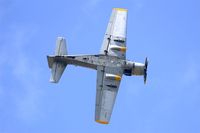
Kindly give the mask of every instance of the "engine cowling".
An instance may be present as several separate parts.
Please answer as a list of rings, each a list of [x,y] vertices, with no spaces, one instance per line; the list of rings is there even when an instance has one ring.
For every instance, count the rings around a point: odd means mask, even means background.
[[[145,65],[143,63],[139,63],[135,62],[132,70],[132,75],[144,75],[144,73]]]
[[[124,75],[128,76],[137,75],[144,75],[144,83],[146,83],[147,75],[147,73],[148,61],[146,57],[144,65],[143,63],[141,63],[128,61],[127,60],[125,64]]]
[[[145,64],[141,63],[134,62],[128,61],[126,62],[126,66],[124,70],[124,74],[128,76],[137,75],[144,75]]]

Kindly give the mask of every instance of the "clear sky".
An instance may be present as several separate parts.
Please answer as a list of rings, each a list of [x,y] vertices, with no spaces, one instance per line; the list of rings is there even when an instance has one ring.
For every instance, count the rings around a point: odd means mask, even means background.
[[[100,133],[180,133],[200,133],[200,20],[200,0],[70,0],[54,0],[50,1],[44,0],[0,0],[0,133],[64,133],[68,132],[73,133],[91,132]],[[123,77],[110,123],[109,125],[104,125],[98,124],[94,120],[96,85],[96,71],[74,66],[68,66],[59,83],[55,84],[49,83],[50,71],[47,64],[46,55],[54,53],[56,37],[61,35],[67,38],[68,54],[95,54],[99,52],[107,25],[113,7],[120,7],[128,9],[127,59],[136,61],[143,62],[146,56],[149,58],[148,80],[145,86],[142,77]]]

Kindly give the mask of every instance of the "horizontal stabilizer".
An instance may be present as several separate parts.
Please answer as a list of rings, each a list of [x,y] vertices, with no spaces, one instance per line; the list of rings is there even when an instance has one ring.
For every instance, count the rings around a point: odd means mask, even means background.
[[[60,62],[54,62],[51,69],[51,75],[50,82],[54,83],[58,83],[62,75],[62,74],[64,71],[66,67],[66,64],[64,64]]]

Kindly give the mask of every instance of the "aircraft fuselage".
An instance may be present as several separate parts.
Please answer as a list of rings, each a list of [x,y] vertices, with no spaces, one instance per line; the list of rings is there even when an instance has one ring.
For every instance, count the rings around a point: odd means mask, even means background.
[[[93,69],[97,70],[97,68],[98,66],[114,68],[118,67],[124,69],[124,74],[128,76],[135,75],[143,75],[142,71],[144,68],[144,64],[131,61],[128,60],[124,60],[117,57],[116,56],[102,55],[98,54],[100,55],[72,55],[54,56],[50,56],[48,57],[53,59],[53,62],[61,62],[65,65],[72,65],[84,67]],[[139,70],[136,71],[136,69],[141,69],[140,71]],[[137,73],[139,72],[141,73]]]

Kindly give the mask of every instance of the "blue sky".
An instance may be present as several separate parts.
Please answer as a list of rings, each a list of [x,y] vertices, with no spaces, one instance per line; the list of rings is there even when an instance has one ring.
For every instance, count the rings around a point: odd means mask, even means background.
[[[85,0],[63,1],[65,0],[47,1],[36,0],[32,1],[18,0],[0,0],[0,133],[47,133],[86,132],[107,133],[116,132],[165,133],[200,133],[200,89],[199,85],[200,77],[200,56],[199,52],[200,46],[200,2],[197,0],[150,0]],[[50,71],[48,68],[46,55],[54,53],[56,36],[63,36],[67,38],[68,54],[94,54],[99,52],[107,25],[113,7],[120,7],[127,8],[129,12],[128,18],[127,45],[127,59],[136,61],[143,62],[146,56],[149,58],[148,80],[145,86],[142,77],[123,77],[110,123],[109,125],[100,125],[94,121],[94,117],[96,86],[96,71],[91,70],[79,67],[68,66],[59,84],[53,84],[49,83]]]

